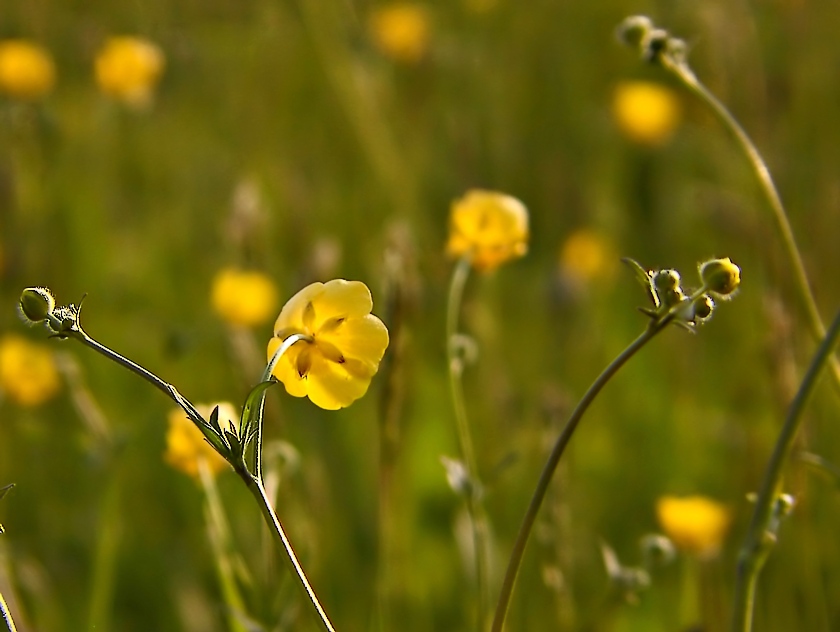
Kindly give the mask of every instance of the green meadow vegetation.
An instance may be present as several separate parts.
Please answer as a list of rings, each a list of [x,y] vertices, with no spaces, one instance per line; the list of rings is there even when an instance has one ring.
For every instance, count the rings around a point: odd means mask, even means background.
[[[116,2],[0,1],[0,631],[373,631],[826,632],[840,629],[840,373],[832,352],[840,327],[840,155],[838,7],[828,0],[727,3],[460,0],[416,2],[295,0]]]

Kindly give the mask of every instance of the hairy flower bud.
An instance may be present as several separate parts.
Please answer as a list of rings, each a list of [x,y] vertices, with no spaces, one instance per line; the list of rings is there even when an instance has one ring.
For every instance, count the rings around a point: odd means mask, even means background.
[[[32,324],[43,322],[46,318],[52,314],[55,307],[55,300],[49,289],[42,287],[31,287],[24,290],[21,295],[19,303],[19,309],[20,313],[25,320]]]
[[[705,288],[709,291],[721,297],[728,297],[732,295],[738,287],[740,283],[740,268],[732,262],[728,257],[724,259],[716,259],[705,262],[701,264],[699,270],[700,276]]]

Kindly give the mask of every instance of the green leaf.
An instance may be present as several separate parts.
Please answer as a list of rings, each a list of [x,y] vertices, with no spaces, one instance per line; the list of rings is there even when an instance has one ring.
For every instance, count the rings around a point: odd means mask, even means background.
[[[255,430],[259,424],[263,409],[262,404],[265,392],[270,387],[277,383],[276,379],[271,379],[258,384],[251,390],[246,399],[242,409],[239,432],[240,437],[251,437]]]

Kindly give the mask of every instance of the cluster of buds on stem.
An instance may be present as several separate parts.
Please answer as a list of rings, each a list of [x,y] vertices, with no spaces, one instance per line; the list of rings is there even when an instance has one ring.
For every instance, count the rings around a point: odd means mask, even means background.
[[[622,259],[635,273],[638,279],[646,287],[654,308],[640,308],[640,310],[651,318],[653,323],[659,324],[667,320],[692,331],[698,325],[704,323],[710,319],[715,307],[715,300],[727,300],[735,294],[740,284],[740,269],[728,258],[705,261],[699,265],[700,288],[696,290],[687,290],[683,288],[680,273],[673,269],[647,270],[631,259]]]
[[[636,15],[626,18],[618,27],[616,33],[620,42],[639,51],[641,58],[648,62],[657,63],[667,62],[680,65],[686,65],[687,46],[684,40],[672,37],[668,31],[660,28],[656,28],[650,18]]]

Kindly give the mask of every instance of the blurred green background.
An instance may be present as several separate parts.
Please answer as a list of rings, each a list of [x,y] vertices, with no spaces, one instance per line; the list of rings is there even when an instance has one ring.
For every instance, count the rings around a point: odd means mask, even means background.
[[[727,255],[743,268],[743,289],[695,337],[674,328],[655,340],[612,381],[589,411],[559,472],[528,549],[508,620],[510,630],[655,630],[722,629],[728,615],[737,551],[751,509],[745,495],[756,488],[792,394],[815,346],[804,330],[771,217],[740,154],[712,116],[680,90],[681,124],[667,143],[642,147],[623,136],[611,113],[615,86],[626,79],[668,80],[615,41],[614,28],[625,16],[642,12],[690,43],[692,67],[742,121],[767,158],[786,204],[826,321],[840,302],[840,180],[838,5],[830,0],[754,2],[431,1],[424,4],[429,29],[419,58],[401,61],[377,46],[369,20],[384,3],[350,0],[151,2],[0,0],[0,37],[33,39],[53,54],[58,79],[52,93],[36,103],[0,102],[0,331],[42,342],[79,364],[82,382],[35,408],[0,399],[0,483],[17,486],[0,504],[2,587],[22,630],[87,630],[93,607],[107,630],[224,630],[226,625],[197,484],[162,461],[169,402],[139,379],[75,344],[46,340],[47,331],[24,328],[14,309],[22,287],[49,285],[61,304],[86,298],[84,322],[90,334],[159,374],[193,401],[242,400],[259,375],[271,322],[248,332],[229,328],[210,307],[211,279],[226,266],[254,267],[273,277],[284,300],[312,280],[361,279],[372,288],[375,313],[400,335],[397,379],[403,394],[389,519],[394,536],[384,561],[379,548],[379,423],[384,374],[375,378],[369,395],[346,410],[328,413],[276,390],[269,399],[269,438],[292,446],[300,461],[281,468],[277,509],[331,618],[339,630],[474,630],[472,584],[457,536],[461,509],[438,458],[458,452],[446,372],[444,318],[451,263],[444,254],[450,202],[472,187],[494,189],[519,197],[531,211],[529,255],[468,283],[461,326],[481,348],[464,381],[493,536],[494,592],[543,461],[568,412],[600,370],[643,329],[644,292],[618,264],[577,285],[560,266],[561,246],[578,229],[592,230],[609,246],[610,262],[629,255],[648,267],[675,267],[690,284],[698,261]],[[798,504],[759,583],[756,630],[840,630],[840,510],[836,481],[794,458],[786,483]],[[732,510],[733,524],[720,557],[700,562],[681,555],[631,604],[611,587],[600,554],[605,541],[628,566],[641,563],[640,537],[657,529],[656,498],[691,492],[716,498]],[[317,629],[263,531],[254,502],[232,474],[217,481],[251,582],[242,586],[250,616],[268,631]],[[166,56],[166,69],[149,108],[130,108],[99,93],[92,62],[108,36],[138,34],[157,44]],[[838,399],[827,380],[810,407],[799,449],[840,463]],[[117,447],[103,451],[80,416],[77,396],[87,388],[112,429]],[[398,323],[386,304],[395,283],[407,296]],[[377,567],[389,567],[390,585],[377,586]]]

